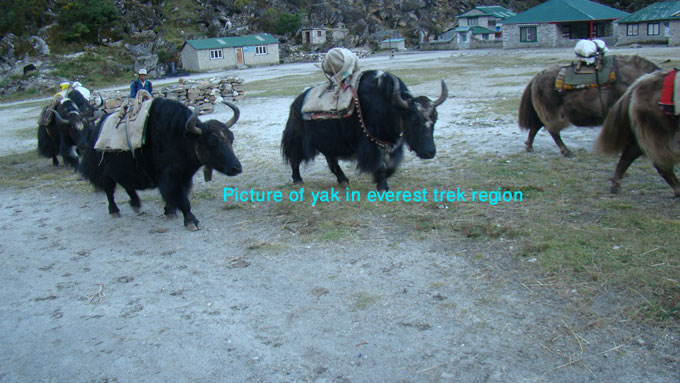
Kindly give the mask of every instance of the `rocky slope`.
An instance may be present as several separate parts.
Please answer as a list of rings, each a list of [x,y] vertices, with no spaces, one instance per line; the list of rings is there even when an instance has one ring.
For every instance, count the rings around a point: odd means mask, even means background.
[[[57,16],[50,11],[46,13],[56,21],[32,33],[24,31],[20,37],[10,33],[0,37],[0,99],[17,92],[43,93],[61,80],[71,80],[80,75],[58,70],[59,64],[72,59],[67,55],[54,54],[51,45],[58,45],[61,50],[88,50],[95,55],[102,54],[96,47],[108,47],[107,56],[102,64],[101,77],[110,78],[129,76],[135,67],[153,68],[151,78],[164,76],[168,68],[166,63],[178,60],[178,50],[186,39],[247,34],[266,31],[281,14],[301,15],[300,22],[304,26],[346,27],[352,36],[342,43],[346,46],[373,49],[380,39],[397,32],[411,42],[425,35],[436,35],[454,26],[458,15],[478,5],[499,5],[518,12],[539,4],[537,0],[522,1],[514,0],[481,1],[471,0],[330,0],[321,2],[309,0],[168,0],[137,1],[113,0],[121,18],[104,30],[98,45],[89,47],[80,45],[65,47],[54,34]],[[299,46],[300,33],[276,35],[282,43],[281,52],[285,61],[301,58],[299,52],[309,50]],[[605,1],[600,2],[617,8],[633,11],[647,5],[650,1]],[[32,69],[31,64],[39,70],[28,79],[24,69]],[[81,81],[96,82],[97,78],[82,77]],[[319,51],[324,51],[330,47],[315,47]],[[56,1],[51,9],[59,8]]]

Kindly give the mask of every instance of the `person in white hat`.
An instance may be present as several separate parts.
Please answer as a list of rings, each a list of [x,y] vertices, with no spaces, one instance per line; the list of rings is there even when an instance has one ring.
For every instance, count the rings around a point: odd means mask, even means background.
[[[138,91],[142,89],[147,90],[152,95],[152,86],[151,82],[147,78],[147,73],[146,69],[142,68],[138,72],[138,78],[132,82],[130,89],[130,98],[133,99],[136,97]]]

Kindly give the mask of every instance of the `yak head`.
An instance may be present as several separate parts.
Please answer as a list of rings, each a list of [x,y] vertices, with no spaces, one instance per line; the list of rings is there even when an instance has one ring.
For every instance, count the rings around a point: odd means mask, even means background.
[[[72,100],[66,97],[54,111],[52,112],[60,128],[65,130],[70,138],[76,143],[80,134],[84,129],[87,123],[91,122],[91,119],[83,117],[77,104]]]
[[[423,159],[430,159],[434,157],[436,153],[436,148],[433,137],[434,126],[438,116],[436,107],[442,104],[448,96],[448,90],[444,80],[441,80],[441,92],[439,97],[433,101],[426,96],[412,97],[404,84],[395,75],[391,75],[393,82],[392,105],[396,107],[399,112],[399,118],[397,122],[400,126],[406,142],[411,150],[415,152],[417,156]]]
[[[242,167],[232,148],[234,136],[230,129],[237,121],[240,115],[240,112],[237,106],[231,103],[224,101],[234,112],[233,117],[225,123],[215,120],[204,122],[198,121],[198,111],[194,110],[191,116],[187,121],[185,126],[188,131],[199,136],[196,142],[195,150],[198,161],[205,166],[204,173],[206,181],[210,180],[212,176],[212,168],[228,176],[234,176],[242,172]]]

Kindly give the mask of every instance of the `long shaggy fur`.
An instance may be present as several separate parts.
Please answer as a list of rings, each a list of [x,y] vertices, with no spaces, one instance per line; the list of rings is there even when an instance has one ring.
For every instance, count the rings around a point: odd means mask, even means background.
[[[627,147],[634,139],[632,128],[630,124],[629,108],[630,104],[630,88],[614,105],[610,111],[607,118],[604,123],[596,144],[596,150],[601,153],[607,155],[617,155]]]
[[[526,130],[530,130],[533,128],[540,128],[543,124],[535,110],[532,99],[532,87],[534,82],[532,79],[526,87],[523,93],[521,98],[519,110],[518,123],[521,129]]]

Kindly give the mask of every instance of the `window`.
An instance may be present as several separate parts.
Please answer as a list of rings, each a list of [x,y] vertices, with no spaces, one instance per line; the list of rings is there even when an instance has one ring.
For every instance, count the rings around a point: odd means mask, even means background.
[[[537,26],[522,26],[524,27],[520,27],[520,42],[537,42]]]
[[[626,29],[626,35],[629,36],[638,36],[638,24],[627,24]]]
[[[571,38],[571,25],[564,25],[561,27],[562,37],[562,38],[569,39]]]
[[[482,38],[483,40],[487,40],[488,42],[489,38],[489,34],[482,34]]]
[[[468,18],[468,26],[475,26],[479,25],[478,22],[479,21],[478,18]]]
[[[651,36],[652,35],[659,35],[660,33],[659,23],[649,23],[647,26],[647,34]]]
[[[210,58],[211,60],[216,59],[223,59],[223,50],[221,49],[211,49],[210,52]]]
[[[267,47],[265,46],[256,46],[255,49],[255,54],[258,55],[266,55],[267,53]]]
[[[593,25],[593,37],[604,37],[606,36],[605,32],[606,28],[605,24],[599,23]]]
[[[322,31],[318,30],[320,31],[317,31],[317,37],[321,37],[322,35]]]

